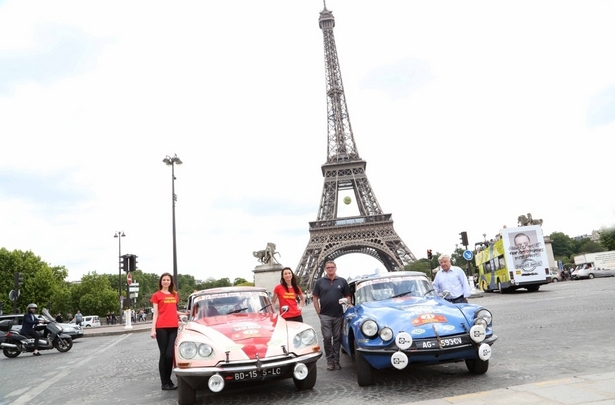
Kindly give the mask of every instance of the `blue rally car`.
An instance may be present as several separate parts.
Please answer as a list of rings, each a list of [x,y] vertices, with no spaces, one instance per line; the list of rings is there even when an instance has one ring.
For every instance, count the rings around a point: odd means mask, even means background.
[[[373,369],[395,368],[401,370],[412,364],[435,364],[464,361],[469,371],[474,374],[483,374],[487,372],[491,353],[491,345],[498,339],[492,330],[492,313],[481,306],[470,304],[453,304],[436,294],[428,277],[421,272],[392,272],[386,274],[369,276],[351,281],[350,286],[353,293],[352,304],[344,313],[342,344],[344,351],[354,357],[356,368],[358,384],[364,386],[373,384]]]

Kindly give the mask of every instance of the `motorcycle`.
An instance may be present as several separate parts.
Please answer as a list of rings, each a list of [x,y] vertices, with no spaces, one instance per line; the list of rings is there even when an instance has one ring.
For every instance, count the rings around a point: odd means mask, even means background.
[[[42,315],[46,322],[35,326],[34,330],[43,332],[43,336],[39,340],[38,351],[55,349],[62,353],[67,352],[72,348],[73,344],[72,338],[68,335],[63,333],[63,329],[49,313],[47,309],[42,309]],[[0,322],[0,330],[6,332],[5,340],[0,346],[3,350],[3,354],[9,358],[14,358],[18,356],[23,352],[34,352],[34,339],[28,336],[24,336],[17,332],[11,330],[13,323],[12,319]]]

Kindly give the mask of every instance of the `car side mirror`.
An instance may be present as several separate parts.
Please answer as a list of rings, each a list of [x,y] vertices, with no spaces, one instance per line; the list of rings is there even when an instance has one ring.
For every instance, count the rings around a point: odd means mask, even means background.
[[[443,292],[442,290],[441,297],[445,299],[447,298],[451,295],[450,291],[446,290],[444,290]]]
[[[182,323],[186,323],[188,320],[188,316],[186,315],[181,315],[180,318],[180,320]]]
[[[289,308],[290,307],[286,305],[281,307],[282,314],[286,313],[287,311],[288,313]]]

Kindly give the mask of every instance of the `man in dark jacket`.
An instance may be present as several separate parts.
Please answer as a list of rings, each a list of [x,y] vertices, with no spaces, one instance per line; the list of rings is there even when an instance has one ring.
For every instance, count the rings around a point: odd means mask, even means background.
[[[38,349],[38,345],[40,336],[34,327],[40,323],[40,322],[36,315],[37,305],[33,303],[28,305],[26,314],[24,314],[22,326],[20,334],[24,336],[29,336],[34,338],[34,349],[33,356],[39,356],[41,355]]]

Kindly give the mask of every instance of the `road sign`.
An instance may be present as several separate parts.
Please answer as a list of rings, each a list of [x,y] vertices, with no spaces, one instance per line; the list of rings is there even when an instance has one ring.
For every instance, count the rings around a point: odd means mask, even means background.
[[[132,284],[132,277],[131,273],[127,273],[127,284],[130,285]]]
[[[465,250],[463,254],[464,259],[468,261],[472,260],[473,256],[473,255],[472,251],[468,250]]]
[[[9,298],[11,301],[15,301],[20,295],[20,290],[11,290],[9,294]]]

